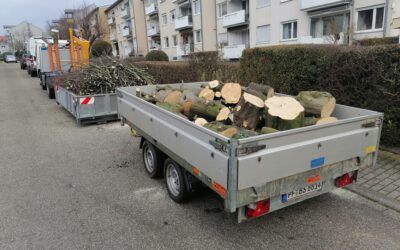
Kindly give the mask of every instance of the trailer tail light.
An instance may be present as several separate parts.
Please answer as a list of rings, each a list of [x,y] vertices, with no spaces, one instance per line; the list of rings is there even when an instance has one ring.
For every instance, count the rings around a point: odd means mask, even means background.
[[[246,211],[245,211],[247,219],[248,218],[253,218],[261,216],[268,213],[270,209],[270,199],[265,200],[259,201],[258,202],[250,204],[246,207]]]
[[[351,173],[347,173],[335,179],[335,183],[336,187],[337,187],[341,188],[353,183],[356,180],[357,176],[357,171]]]

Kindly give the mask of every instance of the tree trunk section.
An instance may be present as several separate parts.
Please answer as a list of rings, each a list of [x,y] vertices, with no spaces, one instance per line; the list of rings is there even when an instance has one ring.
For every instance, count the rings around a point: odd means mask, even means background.
[[[331,94],[327,92],[313,91],[303,91],[298,94],[297,99],[302,105],[305,109],[305,113],[316,115],[322,118],[329,117],[330,117],[334,110],[336,104],[336,100],[335,99]]]

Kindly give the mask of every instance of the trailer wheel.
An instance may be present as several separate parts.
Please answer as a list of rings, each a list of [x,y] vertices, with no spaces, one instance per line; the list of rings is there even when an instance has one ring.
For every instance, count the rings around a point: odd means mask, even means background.
[[[54,88],[52,88],[47,84],[46,83],[46,88],[49,99],[55,99],[55,95]]]
[[[151,178],[156,178],[162,176],[163,164],[164,157],[163,153],[156,149],[151,143],[146,140],[143,143],[142,148],[142,152],[143,160],[145,168],[146,171]]]
[[[187,200],[189,194],[187,190],[185,175],[184,171],[182,169],[176,162],[169,158],[165,161],[164,166],[164,173],[167,190],[169,195],[171,199],[178,203],[179,203],[183,202]]]
[[[37,72],[33,70],[33,71],[30,72],[30,76],[32,77],[36,77],[37,76]]]

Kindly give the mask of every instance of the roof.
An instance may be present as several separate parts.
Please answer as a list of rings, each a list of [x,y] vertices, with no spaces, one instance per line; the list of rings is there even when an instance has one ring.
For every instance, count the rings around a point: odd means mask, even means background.
[[[7,42],[8,41],[8,37],[6,36],[0,36],[0,42]]]
[[[123,1],[125,0],[118,0],[116,1],[108,7],[105,11],[105,13],[106,13],[115,7]]]

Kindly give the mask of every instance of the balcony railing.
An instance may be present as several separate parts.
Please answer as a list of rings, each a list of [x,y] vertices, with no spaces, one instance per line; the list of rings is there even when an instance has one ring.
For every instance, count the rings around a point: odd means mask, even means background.
[[[156,36],[160,34],[160,30],[158,26],[153,26],[155,27],[152,27],[147,30],[147,35],[150,37]]]
[[[230,27],[242,25],[247,23],[247,17],[246,12],[245,10],[241,10],[236,12],[235,12],[227,14],[228,15],[223,16],[223,26],[226,27]]]
[[[158,12],[158,8],[156,4],[154,3],[151,4],[146,6],[145,9],[145,14],[148,15],[152,15],[157,13]]]
[[[110,25],[115,24],[115,17],[109,17],[108,20],[108,24]]]
[[[121,19],[122,18],[128,18],[130,13],[129,12],[129,8],[127,7],[126,6],[124,10],[123,8],[120,12]]]
[[[349,3],[352,1],[350,0],[301,0],[301,10],[312,11],[312,10],[316,10],[324,8],[331,7],[343,4]]]
[[[156,50],[160,50],[161,48],[161,46],[159,45],[152,45],[154,46],[150,46],[149,50],[151,51]]]
[[[188,28],[192,28],[193,27],[192,22],[192,17],[190,16],[181,16],[183,17],[176,18],[175,21],[175,28],[176,30],[180,30]]]
[[[243,50],[245,50],[247,46],[246,44],[240,44],[238,45],[230,45],[223,47],[223,58],[226,59],[239,59],[242,55]]]
[[[131,28],[129,27],[124,28],[122,29],[122,33],[123,37],[126,37],[131,36]]]
[[[187,56],[191,53],[194,52],[194,45],[192,44],[185,44],[183,45],[177,46],[177,55],[178,57]]]

